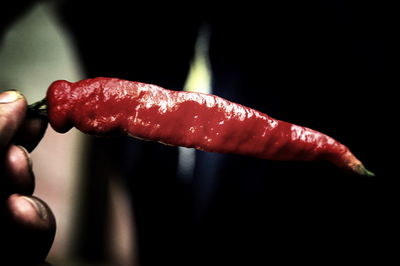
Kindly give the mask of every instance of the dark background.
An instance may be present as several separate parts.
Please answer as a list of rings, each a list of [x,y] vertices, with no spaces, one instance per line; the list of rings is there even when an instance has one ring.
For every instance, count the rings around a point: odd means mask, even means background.
[[[100,218],[107,214],[107,173],[117,172],[125,176],[133,204],[137,226],[140,265],[169,263],[186,265],[241,262],[245,265],[266,264],[274,261],[318,263],[367,260],[387,258],[394,251],[388,241],[394,237],[392,214],[397,212],[394,202],[394,161],[391,153],[396,150],[393,73],[389,38],[393,34],[390,8],[379,2],[333,0],[308,2],[298,1],[281,1],[256,5],[250,2],[225,4],[201,1],[201,6],[189,4],[143,2],[127,5],[128,1],[77,1],[69,0],[60,5],[60,17],[74,37],[88,77],[105,76],[152,83],[171,89],[181,90],[186,77],[199,27],[205,23],[211,28],[210,56],[213,73],[213,93],[264,112],[275,118],[306,126],[324,132],[348,146],[376,177],[370,178],[350,175],[325,162],[273,162],[239,156],[198,152],[193,183],[182,182],[177,173],[177,148],[129,139],[93,139],[87,150],[92,163],[87,169],[88,194],[87,205],[81,207],[87,215],[81,226],[82,241],[75,251],[78,256],[93,261],[107,260],[106,235],[107,224]]]

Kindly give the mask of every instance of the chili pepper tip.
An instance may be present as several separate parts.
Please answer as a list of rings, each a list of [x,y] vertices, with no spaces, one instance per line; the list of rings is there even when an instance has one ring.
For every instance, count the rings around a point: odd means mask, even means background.
[[[356,173],[360,175],[370,177],[374,177],[375,175],[374,173],[366,169],[363,164],[359,164],[357,165],[353,168]]]

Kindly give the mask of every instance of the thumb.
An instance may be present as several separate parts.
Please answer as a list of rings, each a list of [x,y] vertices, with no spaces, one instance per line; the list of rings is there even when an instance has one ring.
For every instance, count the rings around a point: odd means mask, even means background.
[[[8,91],[0,93],[0,133],[1,131],[0,140],[0,150],[1,150],[8,145],[11,139],[22,122],[24,118],[26,110],[26,101],[22,94],[16,91]]]

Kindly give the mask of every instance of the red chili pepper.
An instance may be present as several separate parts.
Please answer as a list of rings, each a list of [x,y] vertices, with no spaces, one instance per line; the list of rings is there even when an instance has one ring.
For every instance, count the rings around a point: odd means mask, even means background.
[[[230,153],[252,156],[270,160],[300,160],[304,161],[327,160],[346,170],[352,171],[362,175],[373,176],[351,152],[347,147],[327,135],[311,129],[274,119],[265,114],[258,111],[229,101],[214,95],[191,92],[167,90],[155,85],[129,81],[113,78],[99,78],[81,80],[74,83],[62,80],[53,82],[47,92],[46,101],[30,107],[48,115],[49,123],[58,132],[63,133],[74,127],[85,133],[100,136],[108,136],[122,134],[142,139],[158,141],[169,145],[189,147],[211,152]]]

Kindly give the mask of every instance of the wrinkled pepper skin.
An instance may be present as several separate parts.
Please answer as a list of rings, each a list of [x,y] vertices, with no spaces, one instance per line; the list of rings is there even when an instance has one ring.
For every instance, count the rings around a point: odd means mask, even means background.
[[[229,101],[214,95],[190,92],[168,90],[155,85],[112,78],[105,78],[100,77],[80,81],[73,83],[63,80],[56,81],[51,84],[47,92],[48,115],[49,123],[58,132],[63,133],[74,127],[87,134],[101,136],[127,135],[141,139],[157,141],[170,145],[194,148],[210,152],[231,153],[252,156],[270,160],[300,160],[304,161],[327,160],[342,168],[364,175],[372,175],[350,151],[347,147],[328,136],[315,130],[274,119],[265,114],[258,111]]]

